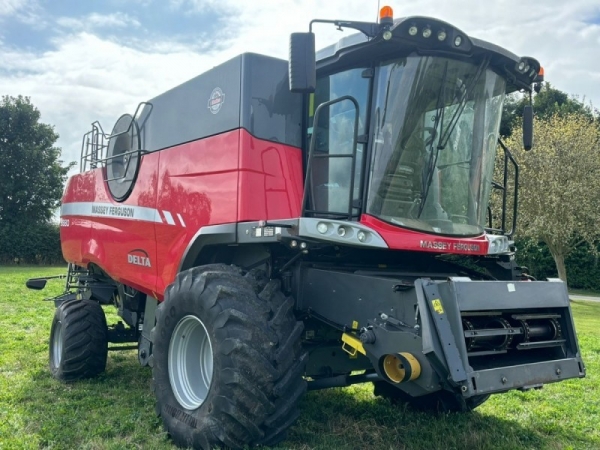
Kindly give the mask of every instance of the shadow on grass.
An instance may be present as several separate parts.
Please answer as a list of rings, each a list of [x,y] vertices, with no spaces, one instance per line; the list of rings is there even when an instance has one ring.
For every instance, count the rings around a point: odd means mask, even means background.
[[[565,448],[565,443],[577,441],[580,448],[597,448],[597,441],[584,434],[574,434],[567,425],[560,436],[543,434],[525,421],[510,420],[476,411],[465,414],[446,414],[434,415],[416,412],[405,406],[393,406],[385,399],[373,397],[370,384],[355,387],[308,393],[302,404],[303,410],[298,424],[291,433],[289,441],[285,443],[295,448],[316,449],[363,449],[367,448],[388,449],[525,449],[552,449]]]
[[[291,431],[288,440],[277,448],[284,449],[462,449],[526,449],[563,448],[554,435],[544,435],[527,424],[482,413],[433,415],[416,412],[406,407],[394,407],[386,400],[373,397],[371,386],[365,385],[344,389],[334,389],[308,393],[302,403],[302,414],[297,424]],[[111,353],[107,372],[95,379],[69,384],[63,384],[53,380],[45,367],[32,371],[29,381],[22,384],[17,395],[18,402],[23,407],[26,423],[23,431],[38,437],[35,447],[78,448],[172,448],[161,428],[154,412],[154,400],[151,390],[151,371],[138,366],[134,352]],[[559,441],[566,442],[576,440],[584,447],[594,448],[597,443],[583,434],[574,435],[572,430],[566,431]]]
[[[302,413],[299,420],[279,449],[411,449],[420,450],[443,449],[564,449],[569,442],[577,442],[576,448],[597,448],[598,441],[586,434],[571,430],[567,418],[564,428],[555,429],[545,434],[525,417],[515,420],[503,418],[501,412],[484,407],[482,413],[433,415],[416,412],[407,407],[391,405],[387,400],[373,397],[370,384],[343,389],[334,389],[308,393],[301,404]],[[95,379],[69,384],[62,384],[52,379],[46,367],[36,367],[15,394],[26,421],[21,432],[38,437],[31,447],[111,449],[141,448],[164,449],[172,448],[154,413],[154,398],[151,391],[151,373],[149,369],[139,367],[135,352],[111,353],[107,372]],[[535,417],[535,406],[531,405],[531,415]]]
[[[372,397],[372,389],[369,385],[309,393],[301,403],[302,416],[279,449],[461,449],[527,449],[600,448],[600,377],[600,335],[600,303],[573,302],[578,331],[588,330],[579,337],[588,372],[587,378],[548,386],[543,391],[497,396],[472,414],[431,416],[390,405],[386,400]],[[60,449],[173,449],[155,415],[150,370],[139,366],[135,352],[110,353],[107,372],[95,379],[69,384],[62,384],[52,379],[48,370],[48,340],[54,305],[41,302],[39,293],[27,291],[24,286],[25,278],[48,274],[46,268],[25,273],[3,274],[0,269],[0,298],[11,300],[0,302],[0,449],[51,448]],[[61,283],[49,283],[48,296],[62,292]]]

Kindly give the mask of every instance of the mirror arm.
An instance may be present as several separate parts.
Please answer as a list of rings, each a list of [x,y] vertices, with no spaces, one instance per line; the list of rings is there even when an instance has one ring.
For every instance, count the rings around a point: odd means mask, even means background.
[[[370,38],[374,38],[381,30],[380,24],[371,22],[348,21],[336,20],[331,20],[315,19],[310,22],[309,27],[309,32],[312,32],[312,27],[314,23],[327,23],[334,24],[340,31],[344,28],[342,27],[355,29],[361,32]]]

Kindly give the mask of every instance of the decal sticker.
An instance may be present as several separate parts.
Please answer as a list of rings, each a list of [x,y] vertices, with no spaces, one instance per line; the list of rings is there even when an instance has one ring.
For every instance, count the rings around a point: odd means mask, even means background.
[[[437,250],[448,251],[476,252],[478,252],[481,250],[480,245],[475,243],[455,242],[429,241],[427,240],[421,240],[419,244],[420,248]]]
[[[221,110],[224,100],[225,95],[219,87],[216,87],[211,93],[208,102],[208,108],[212,114],[217,114]]]
[[[130,251],[127,255],[127,261],[129,264],[141,266],[150,268],[152,267],[148,253],[142,249],[135,249]]]
[[[70,222],[69,219],[63,219],[61,218],[60,222],[60,226],[63,227],[68,227],[70,226]]]
[[[100,205],[92,205],[92,214],[101,216],[104,215],[114,217],[127,217],[134,218],[134,211],[135,211],[133,207],[112,206]]]
[[[433,299],[432,302],[433,309],[439,314],[444,314],[444,310],[440,299]]]
[[[180,213],[172,213],[170,211],[138,206],[121,206],[108,203],[84,202],[72,202],[70,203],[64,203],[61,207],[61,216],[104,217],[114,219],[130,220],[159,223],[174,226],[180,225],[186,228],[186,223]],[[61,217],[61,226],[70,226],[62,222],[69,220]],[[176,221],[173,214],[178,218],[179,224]],[[161,211],[164,217],[161,217]]]

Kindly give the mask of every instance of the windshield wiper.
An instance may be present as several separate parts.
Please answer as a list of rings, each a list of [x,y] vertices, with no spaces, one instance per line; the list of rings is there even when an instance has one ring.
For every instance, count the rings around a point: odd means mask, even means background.
[[[388,78],[386,90],[386,94],[384,104],[384,110],[381,119],[381,125],[385,124],[386,114],[387,116],[388,100],[390,91],[390,87],[392,80],[392,76],[397,68],[400,67],[404,68],[405,64],[406,64],[406,60],[402,60],[402,65],[399,63],[394,63],[388,75]]]
[[[420,205],[417,217],[419,219],[424,209],[426,201],[433,178],[436,166],[438,155],[440,150],[444,149],[465,108],[467,101],[482,75],[485,71],[489,63],[489,58],[485,58],[477,68],[476,72],[469,82],[463,84],[462,94],[455,111],[445,131],[442,123],[445,109],[445,99],[446,79],[448,66],[448,62],[446,62],[437,101],[438,110],[434,124],[434,131],[437,131],[438,124],[440,126],[441,134],[434,152],[433,145],[434,139],[432,139],[429,148],[430,156],[426,175],[423,179],[423,186]]]
[[[434,152],[435,135],[438,133],[438,127],[443,127],[443,121],[445,109],[445,98],[446,80],[449,62],[446,61],[440,85],[436,105],[437,110],[430,138],[429,147],[429,160],[427,166],[427,171],[424,177],[422,177],[422,182],[421,195],[417,219],[419,219],[424,209],[426,200],[432,181],[440,148],[439,144],[440,140],[439,140]]]
[[[462,95],[459,100],[458,105],[444,133],[440,138],[438,146],[441,149],[445,148],[449,139],[461,116],[467,103],[467,101],[482,75],[485,71],[489,63],[489,58],[485,58],[480,64],[470,82],[463,84]]]

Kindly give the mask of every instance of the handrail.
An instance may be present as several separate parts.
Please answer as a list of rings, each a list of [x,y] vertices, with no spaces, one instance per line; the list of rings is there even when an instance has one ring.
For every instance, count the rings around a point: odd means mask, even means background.
[[[504,154],[502,184],[492,181],[493,188],[502,191],[502,212],[500,228],[496,228],[492,227],[492,216],[491,209],[488,205],[488,221],[489,227],[485,228],[486,232],[500,233],[510,238],[514,235],[516,229],[518,210],[518,192],[519,168],[517,163],[507,146],[498,137],[498,143],[502,149]],[[509,172],[509,162],[514,168],[514,182],[513,205],[513,211],[511,229],[506,231],[508,194]]]
[[[80,162],[80,172],[82,173],[88,170],[88,162],[90,170],[96,169],[99,165],[104,167],[108,161],[117,157],[121,157],[136,153],[140,156],[149,152],[145,150],[135,150],[110,157],[104,156],[109,146],[110,139],[123,135],[130,132],[136,120],[138,120],[142,113],[141,108],[149,107],[148,114],[150,114],[153,108],[153,104],[149,102],[140,102],[131,118],[129,125],[124,131],[112,134],[107,134],[99,121],[95,121],[91,124],[92,129],[83,135]],[[127,171],[129,167],[130,159],[128,159],[126,170]],[[112,181],[113,179],[105,181]]]
[[[313,217],[324,216],[333,216],[343,218],[350,220],[359,216],[352,213],[353,209],[354,187],[358,140],[359,110],[359,106],[357,100],[352,96],[347,95],[322,103],[316,108],[313,119],[313,130],[315,130],[321,112],[324,108],[343,101],[348,100],[352,102],[356,110],[354,124],[352,154],[339,154],[315,155],[316,137],[314,131],[311,137],[308,154],[304,190],[302,205],[302,217],[310,213]],[[340,212],[322,211],[314,209],[309,209],[307,206],[310,193],[310,204],[314,208],[316,203],[314,195],[314,188],[312,180],[312,162],[315,157],[326,158],[352,158],[351,168],[349,192],[348,211],[344,213]],[[361,186],[363,175],[361,172]]]

